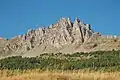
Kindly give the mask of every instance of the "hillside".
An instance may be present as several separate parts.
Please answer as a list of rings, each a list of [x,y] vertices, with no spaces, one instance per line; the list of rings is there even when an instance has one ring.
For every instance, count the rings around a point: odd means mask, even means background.
[[[0,70],[23,70],[36,69],[40,69],[42,71],[48,70],[52,71],[57,70],[81,70],[98,71],[109,71],[111,72],[116,71],[120,71],[120,50],[118,51],[114,51],[114,50],[112,51],[99,51],[83,53],[84,52],[79,53],[79,52],[72,54],[61,54],[63,53],[49,54],[51,53],[42,54],[38,57],[39,56],[35,57],[29,57],[31,58],[27,57],[17,56],[9,57],[4,59],[0,59]]]
[[[86,24],[77,18],[76,18],[74,22],[71,21],[70,18],[61,18],[60,20],[55,23],[57,24],[52,24],[49,26],[44,28],[40,28],[28,30],[28,32],[22,35],[19,35],[14,37],[9,40],[3,39],[1,37],[0,42],[0,56],[1,58],[9,56],[26,56],[24,57],[33,56],[38,56],[42,53],[56,53],[60,52],[65,53],[85,52],[98,51],[102,51],[116,50],[120,50],[120,37],[114,36],[107,36],[103,35],[98,32],[94,32],[93,28],[92,30],[90,24]]]

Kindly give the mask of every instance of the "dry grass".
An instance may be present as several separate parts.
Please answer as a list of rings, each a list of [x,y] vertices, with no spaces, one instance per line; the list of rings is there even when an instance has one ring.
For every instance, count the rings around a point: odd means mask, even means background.
[[[64,72],[66,71],[62,72],[57,72],[59,71],[54,72],[46,71],[42,72],[38,70],[32,70],[31,72],[31,70],[23,72],[23,73],[18,72],[14,72],[5,70],[4,71],[0,71],[0,80],[120,80],[120,72],[85,72],[81,71],[75,72],[69,72],[71,71],[67,72],[68,71]]]

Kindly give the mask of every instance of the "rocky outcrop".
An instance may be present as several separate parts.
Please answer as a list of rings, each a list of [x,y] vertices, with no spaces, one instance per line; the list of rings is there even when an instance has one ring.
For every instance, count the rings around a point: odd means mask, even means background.
[[[81,44],[88,40],[92,35],[94,32],[90,29],[90,25],[82,23],[79,19],[76,19],[74,23],[71,22],[69,17],[67,20],[66,18],[62,18],[55,24],[50,25],[48,28],[39,28],[35,30],[30,30],[24,35],[23,36],[23,40],[27,47],[28,49],[28,46],[30,50],[31,49],[37,46],[42,45],[52,45],[54,47],[58,48],[62,48],[62,46],[75,43],[81,43]]]
[[[86,24],[81,21],[77,17],[73,23],[70,19],[71,18],[61,18],[56,24],[52,24],[46,28],[31,29],[25,34],[17,36],[7,41],[4,45],[0,50],[0,53],[3,54],[18,54],[18,53],[22,55],[24,53],[29,52],[36,49],[41,51],[41,53],[48,52],[65,52],[70,51],[73,52],[80,51],[81,49],[81,47],[85,49],[90,49],[95,47],[99,44],[93,42],[95,42],[101,36],[100,34],[95,32],[91,29],[91,25],[90,24]],[[89,42],[89,46],[88,44]],[[67,51],[66,50],[67,47]],[[72,50],[69,50],[70,49]]]

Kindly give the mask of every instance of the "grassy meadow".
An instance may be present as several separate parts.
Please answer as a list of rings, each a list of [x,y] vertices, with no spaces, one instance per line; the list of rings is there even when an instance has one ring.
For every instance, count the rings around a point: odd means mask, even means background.
[[[3,70],[4,71],[0,71],[0,80],[120,80],[120,72],[96,72],[92,71],[94,72],[84,71],[59,71],[61,72],[57,71],[48,71],[32,70],[21,71],[17,70],[18,71]]]
[[[78,72],[74,71],[66,71],[60,72],[62,71],[58,72],[60,71],[43,71],[43,72],[39,70],[29,70],[21,72],[19,71],[15,71],[3,70],[5,71],[0,71],[0,80],[120,80],[120,72],[91,72],[77,71]]]

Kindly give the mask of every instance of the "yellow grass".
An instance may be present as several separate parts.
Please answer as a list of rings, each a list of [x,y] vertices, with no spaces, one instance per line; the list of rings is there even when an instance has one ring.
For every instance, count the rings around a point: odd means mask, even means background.
[[[0,80],[120,80],[120,72],[85,72],[81,71],[75,72],[67,71],[61,72],[55,71],[49,72],[51,71],[46,71],[42,72],[38,70],[29,70],[22,73],[18,72],[19,71],[14,72],[6,70],[2,71],[0,71]]]

